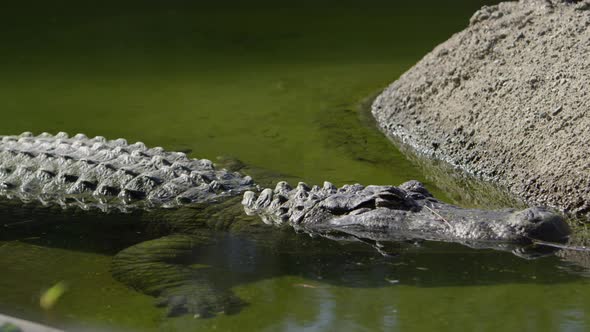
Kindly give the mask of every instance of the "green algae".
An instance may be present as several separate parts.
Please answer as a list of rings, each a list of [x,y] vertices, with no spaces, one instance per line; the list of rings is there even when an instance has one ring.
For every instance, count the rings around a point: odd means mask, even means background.
[[[471,13],[482,4],[475,1],[423,2],[416,4],[384,1],[352,2],[229,2],[215,3],[143,1],[80,3],[66,0],[25,4],[9,3],[0,15],[5,28],[0,30],[3,47],[0,57],[0,134],[65,131],[142,141],[214,160],[219,156],[235,158],[251,168],[253,177],[270,181],[287,178],[291,182],[302,180],[315,184],[327,179],[335,183],[396,184],[414,178],[424,181],[438,196],[450,201],[466,201],[446,194],[447,187],[410,162],[364,119],[358,105],[392,81],[438,43],[465,26]],[[74,330],[164,330],[168,331],[213,330],[434,330],[527,331],[584,330],[588,325],[587,272],[555,257],[527,262],[507,253],[471,250],[437,244],[400,249],[401,259],[393,260],[387,270],[374,271],[353,261],[346,275],[355,282],[348,283],[326,280],[319,264],[315,275],[301,271],[293,276],[283,271],[277,255],[273,278],[248,277],[231,289],[249,304],[240,313],[204,320],[191,317],[166,318],[164,310],[154,307],[154,298],[133,291],[111,278],[111,256],[128,244],[120,232],[131,233],[122,227],[84,230],[87,220],[95,217],[82,214],[66,218],[79,224],[11,239],[0,238],[0,310],[8,314]],[[40,309],[39,298],[43,291],[62,280],[70,286],[50,310]],[[40,222],[51,218],[35,210],[30,217]],[[141,233],[131,237],[129,244],[143,240]],[[112,220],[126,222],[126,217],[112,216]]]

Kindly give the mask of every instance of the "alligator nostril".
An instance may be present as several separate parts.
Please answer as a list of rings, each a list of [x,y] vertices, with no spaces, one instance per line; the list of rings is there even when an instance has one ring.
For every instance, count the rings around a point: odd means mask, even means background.
[[[541,217],[534,215],[536,216],[532,216],[534,217],[528,219],[528,221],[535,224],[540,223],[543,219]]]
[[[543,219],[542,215],[543,215],[542,211],[538,208],[530,208],[528,209],[527,209],[524,216],[524,220],[535,224],[541,222]]]

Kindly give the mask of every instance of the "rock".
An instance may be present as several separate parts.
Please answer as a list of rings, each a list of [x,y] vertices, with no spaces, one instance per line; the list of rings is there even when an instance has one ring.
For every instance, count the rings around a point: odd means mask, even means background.
[[[485,6],[473,15],[468,27],[437,47],[377,97],[372,107],[372,112],[380,127],[390,138],[410,146],[417,152],[449,163],[483,179],[497,184],[528,204],[545,205],[579,217],[590,217],[590,195],[588,189],[590,185],[590,96],[588,88],[590,84],[590,57],[582,56],[590,51],[590,1],[534,0],[522,0],[518,2],[506,2],[493,6]],[[532,174],[537,178],[533,186],[529,180]]]

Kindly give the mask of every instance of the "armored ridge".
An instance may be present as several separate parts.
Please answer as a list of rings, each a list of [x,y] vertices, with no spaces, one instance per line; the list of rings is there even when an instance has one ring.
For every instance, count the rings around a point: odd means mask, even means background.
[[[534,207],[519,211],[513,209],[493,210],[465,209],[436,200],[419,181],[409,181],[397,187],[391,186],[376,186],[348,185],[338,188],[326,181],[323,187],[310,187],[302,182],[294,189],[284,182],[279,182],[274,190],[268,188],[257,194],[248,190],[244,195],[243,204],[247,213],[260,215],[264,222],[271,224],[289,224],[302,230],[323,233],[339,232],[358,238],[385,241],[409,239],[418,239],[459,242],[475,247],[498,248],[499,243],[530,243],[531,239],[563,242],[570,232],[569,227],[559,215],[539,207]]]
[[[58,204],[62,206],[78,206],[84,209],[96,208],[106,211],[115,209],[124,211],[135,208],[175,207],[182,204],[208,202],[229,196],[235,196],[246,190],[254,188],[252,179],[248,176],[216,169],[211,161],[204,159],[189,159],[184,153],[164,151],[161,147],[147,148],[141,141],[130,145],[125,139],[107,140],[103,137],[88,138],[81,133],[69,138],[67,134],[62,132],[54,136],[46,133],[36,136],[27,132],[17,136],[0,136],[0,196],[11,198],[18,198],[25,202],[37,200],[44,204]]]
[[[54,136],[45,133],[38,136],[25,132],[18,136],[0,136],[0,196],[63,206],[78,206],[84,209],[98,208],[103,211],[176,207],[183,204],[215,202],[244,192],[243,204],[247,213],[259,215],[266,223],[275,224],[285,223],[311,233],[331,233],[338,232],[357,238],[392,241],[411,238],[460,242],[471,241],[523,243],[531,238],[550,241],[561,241],[570,233],[567,225],[560,216],[541,208],[532,208],[521,211],[464,209],[437,201],[418,181],[410,181],[398,186],[373,186],[349,185],[338,188],[327,182],[322,188],[301,183],[293,189],[285,182],[279,182],[274,189],[259,190],[250,177],[215,169],[211,161],[204,159],[189,159],[182,153],[165,151],[161,148],[147,148],[141,141],[130,145],[123,139],[107,141],[104,137],[88,138],[80,133],[70,139],[64,132]]]

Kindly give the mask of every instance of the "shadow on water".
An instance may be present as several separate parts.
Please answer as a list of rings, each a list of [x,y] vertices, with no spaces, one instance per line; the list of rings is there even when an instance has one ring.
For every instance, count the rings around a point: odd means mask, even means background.
[[[62,210],[56,207],[45,207],[29,204],[24,206],[4,201],[0,209],[1,225],[0,241],[20,241],[38,246],[64,248],[70,250],[94,252],[114,257],[111,269],[114,278],[139,291],[159,298],[158,305],[167,307],[168,315],[175,316],[189,313],[205,317],[212,316],[219,312],[236,313],[246,304],[232,292],[233,287],[288,275],[343,287],[364,288],[391,287],[401,285],[420,287],[476,286],[506,284],[558,284],[578,281],[584,277],[585,269],[554,256],[531,260],[522,259],[508,252],[472,249],[456,244],[432,242],[403,242],[387,243],[381,248],[382,254],[366,243],[358,241],[334,241],[320,236],[294,232],[291,228],[280,228],[264,225],[255,218],[243,217],[237,199],[226,203],[201,209],[183,209],[172,211],[162,211],[102,214],[74,209]]]

